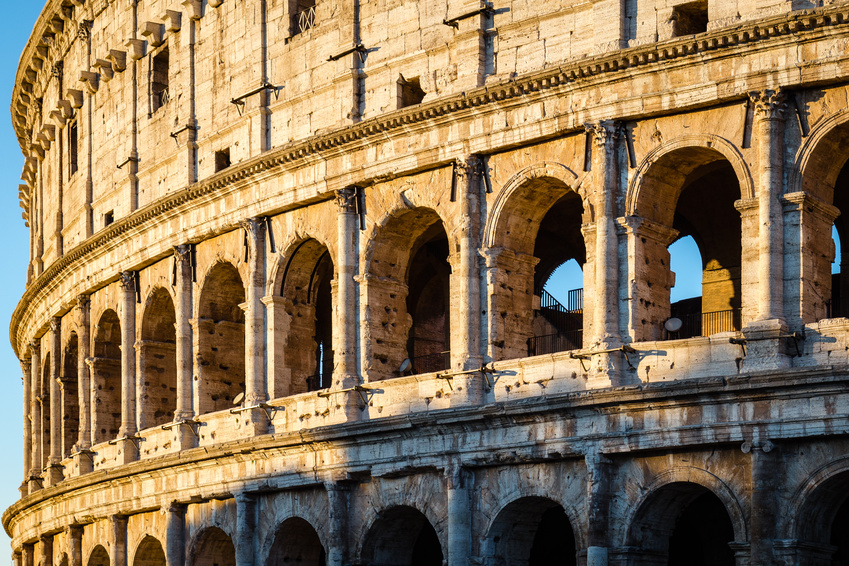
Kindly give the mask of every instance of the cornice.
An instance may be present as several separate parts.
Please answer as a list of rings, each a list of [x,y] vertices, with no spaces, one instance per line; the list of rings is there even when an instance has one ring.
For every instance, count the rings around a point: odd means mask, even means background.
[[[800,11],[710,32],[627,49],[567,63],[491,84],[424,104],[391,112],[305,140],[293,142],[250,159],[208,179],[175,192],[118,221],[85,241],[54,262],[27,287],[11,318],[10,337],[14,351],[18,353],[19,327],[26,310],[47,287],[65,270],[88,255],[154,218],[215,194],[235,190],[242,184],[255,180],[273,169],[294,169],[319,159],[325,159],[366,146],[371,139],[398,132],[408,133],[411,127],[426,128],[487,107],[494,110],[523,103],[526,95],[577,87],[631,76],[638,71],[651,72],[655,65],[675,63],[688,64],[695,58],[703,59],[713,53],[720,57],[730,55],[733,49],[743,46],[750,51],[754,45],[767,46],[788,36],[805,33],[807,41],[816,39],[816,32],[836,27],[843,33],[849,33],[849,1],[826,8]],[[46,7],[36,27],[45,25]],[[217,230],[223,233],[234,227],[222,226]],[[330,189],[324,198],[329,199],[334,195]],[[19,93],[20,84],[16,84],[15,95]],[[100,3],[90,0],[92,5]]]

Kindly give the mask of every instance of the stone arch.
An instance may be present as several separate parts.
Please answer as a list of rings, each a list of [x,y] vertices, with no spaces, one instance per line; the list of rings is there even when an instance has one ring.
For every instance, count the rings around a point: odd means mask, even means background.
[[[79,347],[77,333],[72,331],[69,335],[62,353],[61,373],[60,377],[62,401],[62,453],[65,458],[69,457],[75,444],[79,438],[80,416],[79,409],[78,372]]]
[[[738,204],[755,196],[748,168],[736,147],[718,136],[695,134],[681,136],[657,147],[643,160],[628,189],[624,227],[633,244],[629,259],[630,278],[635,280],[636,288],[629,303],[629,323],[636,341],[666,339],[663,324],[671,316],[681,318],[686,324],[682,331],[672,337],[708,336],[717,332],[735,330],[755,314],[753,299],[746,303],[743,298],[753,296],[756,280],[749,274],[744,282],[742,266],[744,262],[756,262],[757,247],[752,245],[743,250],[743,241],[757,241],[757,218],[750,214],[743,216],[737,209]],[[702,269],[702,296],[670,304],[670,291],[676,280],[670,268],[669,245],[678,238],[692,235],[701,253]]]
[[[138,405],[139,423],[141,429],[165,424],[171,421],[176,408],[177,371],[176,348],[176,319],[174,303],[171,293],[163,287],[155,287],[147,296],[143,310],[138,349],[138,365],[141,370],[142,381],[139,385],[138,396]]]
[[[117,438],[121,422],[121,326],[116,312],[110,308],[102,312],[94,331],[93,352],[91,363],[91,378],[94,391],[92,430],[95,444]]]
[[[272,397],[279,397],[330,387],[333,368],[333,316],[335,300],[335,268],[333,258],[327,246],[313,237],[291,242],[282,256],[275,278],[277,285],[273,292],[275,298],[269,306],[274,323],[274,339],[273,350],[270,355],[274,375]]]
[[[582,200],[586,202],[586,194],[582,187],[583,177],[579,177],[565,165],[553,162],[542,162],[528,166],[511,177],[499,192],[490,210],[484,230],[483,247],[488,248],[499,247],[503,238],[499,231],[504,229],[506,218],[510,212],[509,205],[513,203],[517,197],[517,193],[527,192],[531,187],[540,185],[540,180],[549,180],[556,186],[569,189],[578,194]],[[591,206],[585,205],[586,212],[588,216],[587,221],[593,221]],[[542,217],[545,211],[535,211],[534,214]]]
[[[137,547],[133,559],[132,566],[166,566],[166,559],[162,545],[158,539],[150,535],[146,535],[141,541]]]
[[[705,505],[707,509],[725,513],[729,523],[731,542],[748,540],[748,531],[746,517],[741,504],[731,488],[715,475],[703,469],[692,467],[677,467],[659,474],[648,484],[642,497],[631,506],[624,522],[625,527],[623,545],[639,549],[637,552],[648,553],[641,559],[648,560],[662,559],[662,563],[666,565],[669,539],[674,533],[677,521],[691,504]],[[730,548],[720,549],[732,554]]]
[[[245,314],[240,306],[245,300],[245,290],[240,272],[230,263],[221,261],[213,265],[204,277],[199,298],[195,332],[196,338],[195,350],[199,365],[198,414],[205,414],[231,408],[233,399],[245,389]]]
[[[207,527],[197,534],[191,546],[189,566],[236,566],[235,549],[232,538],[219,527]]]
[[[804,191],[830,204],[834,199],[831,193],[839,175],[849,156],[849,152],[845,148],[849,147],[849,109],[844,108],[830,115],[818,123],[803,141],[796,154],[795,165],[787,186],[787,194]],[[833,158],[843,155],[847,156],[836,159]]]
[[[291,563],[295,563],[304,566],[326,566],[326,553],[325,548],[317,531],[307,520],[299,517],[291,517],[281,522],[277,528],[272,545],[267,556],[266,566],[285,566]]]
[[[529,496],[516,499],[503,506],[487,528],[482,551],[485,564],[502,564],[506,566],[541,566],[554,563],[566,565],[577,564],[576,530],[573,526],[574,520],[558,502],[543,496]]]
[[[710,159],[711,152],[721,157],[712,157],[713,161],[724,158],[732,167],[740,185],[740,199],[750,199],[756,197],[753,180],[748,166],[739,149],[732,143],[719,136],[711,134],[686,134],[665,142],[649,152],[640,164],[630,183],[626,197],[625,216],[641,216],[656,221],[651,215],[646,215],[645,210],[640,208],[641,203],[658,201],[650,182],[661,175],[651,175],[652,171],[659,173],[655,165],[672,153],[686,152],[682,155],[686,160],[683,168],[675,170],[662,170],[672,178],[686,177],[694,169],[704,162],[705,156]],[[669,183],[664,183],[668,188]],[[646,194],[648,189],[651,194]]]
[[[87,566],[110,566],[110,557],[103,545],[96,545],[89,555],[87,562]]]
[[[396,376],[403,360],[407,358],[412,359],[412,370],[418,374],[447,368],[449,364],[447,351],[450,347],[449,293],[451,268],[448,259],[457,249],[440,215],[433,208],[408,208],[392,216],[385,216],[375,229],[366,247],[365,261],[366,275],[364,285],[367,295],[365,320],[369,321],[364,360],[365,371],[371,382]]]
[[[360,562],[374,566],[442,566],[445,554],[436,531],[424,513],[414,507],[403,505],[397,505],[380,512],[372,523],[363,540],[360,552]]]
[[[546,282],[559,266],[573,258],[583,271],[595,244],[593,236],[584,234],[583,226],[593,220],[593,210],[581,186],[582,179],[562,164],[543,162],[526,168],[512,177],[500,191],[491,209],[484,233],[483,247],[492,282],[488,293],[489,333],[489,355],[496,360],[522,357],[578,348],[582,346],[584,328],[593,321],[583,313],[588,311],[580,301],[570,306],[564,292],[558,298],[544,290]],[[573,290],[580,296],[584,287],[582,280]],[[592,301],[591,291],[582,295]]]
[[[845,533],[849,523],[849,457],[845,457],[821,467],[808,476],[795,492],[789,503],[788,508],[797,512],[784,514],[787,519],[780,528],[786,539],[795,540],[802,544],[794,545],[799,555],[793,557],[789,563],[818,563],[831,564],[832,557],[841,564],[849,558],[849,541],[846,541]],[[842,532],[844,536],[839,536],[836,531]]]

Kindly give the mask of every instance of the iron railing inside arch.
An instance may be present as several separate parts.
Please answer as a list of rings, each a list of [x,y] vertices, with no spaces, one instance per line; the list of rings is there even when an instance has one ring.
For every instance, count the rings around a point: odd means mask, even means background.
[[[297,15],[298,28],[300,33],[303,33],[313,28],[315,24],[315,5],[300,11]]]
[[[410,358],[410,369],[412,374],[422,374],[443,371],[450,369],[450,350],[440,352],[417,356]]]
[[[740,329],[741,309],[732,309],[703,313],[699,312],[673,315],[682,321],[682,327],[676,332],[666,332],[668,339],[683,339],[704,336],[709,336],[721,332],[734,331]]]
[[[546,319],[550,325],[557,329],[557,333],[532,337],[527,340],[528,356],[541,355],[582,348],[583,338],[583,289],[569,290],[567,297],[567,306],[565,306],[543,288],[540,292],[540,315]]]

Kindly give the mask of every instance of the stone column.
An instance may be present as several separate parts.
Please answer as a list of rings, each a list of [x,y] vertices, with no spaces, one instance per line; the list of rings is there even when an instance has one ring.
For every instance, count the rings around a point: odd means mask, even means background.
[[[478,264],[480,243],[480,157],[471,155],[464,161],[458,162],[455,168],[457,192],[460,196],[462,215],[454,237],[460,242],[458,257],[452,258],[452,286],[456,293],[456,304],[450,304],[451,312],[456,314],[451,321],[451,368],[456,371],[465,371],[481,368],[482,362],[480,339],[481,313],[480,298],[480,269]],[[480,373],[455,375],[451,405],[475,404],[482,402],[485,392],[484,387],[485,381]]]
[[[246,300],[243,306],[245,313],[245,407],[257,407],[268,400],[265,370],[265,323],[266,313],[262,298],[264,296],[266,267],[266,226],[264,218],[252,218],[240,223],[246,234],[248,246],[248,274],[246,284]],[[268,418],[264,409],[258,408],[242,413],[243,425],[250,435],[266,434],[269,427]]]
[[[328,499],[328,543],[327,566],[341,566],[348,563],[348,501],[349,489],[345,486],[338,483],[326,483],[326,487]]]
[[[608,546],[610,491],[612,468],[611,463],[602,453],[592,452],[585,455],[585,462],[587,471],[588,523],[587,558],[587,566],[608,566]]]
[[[780,199],[783,187],[785,96],[781,91],[766,90],[749,93],[755,112],[755,125],[758,141],[757,149],[759,162],[757,180],[759,208],[759,298],[758,321],[775,321],[779,326],[785,323],[783,300],[783,234],[782,209]]]
[[[617,143],[620,133],[620,124],[611,120],[585,125],[594,142],[592,165],[596,207],[596,271],[594,280],[595,308],[595,335],[592,340],[598,348],[618,347],[621,342],[618,327],[618,252],[616,222],[616,205],[619,181]]]
[[[33,432],[31,440],[32,445],[29,478],[29,492],[33,493],[42,487],[40,478],[43,465],[42,443],[43,431],[40,380],[40,343],[35,339],[30,346],[32,363],[31,364],[31,409]]]
[[[336,191],[336,202],[338,206],[337,226],[336,291],[335,316],[333,329],[334,371],[332,389],[347,389],[360,384],[357,345],[357,324],[358,320],[357,289],[355,278],[358,268],[358,237],[357,192],[354,187],[350,187]],[[360,415],[358,394],[350,391],[344,401],[340,394],[339,403],[345,407],[346,419],[356,420]]]
[[[758,215],[759,204],[757,198],[736,200],[734,204],[741,217],[741,234],[742,238],[741,263],[741,327],[749,324],[757,319],[759,311],[759,285],[758,274],[759,252],[758,245],[759,225]]]
[[[471,529],[471,507],[469,477],[465,470],[460,465],[451,465],[445,472],[447,483],[448,531],[448,563],[452,566],[466,566],[470,564],[472,534]]]
[[[127,566],[127,517],[118,515],[113,515],[110,517],[112,526],[113,546],[110,555],[110,566]]]
[[[120,311],[121,337],[121,376],[122,380],[121,397],[121,425],[119,431],[119,438],[121,449],[119,460],[123,463],[134,461],[138,459],[138,446],[134,443],[137,430],[136,421],[136,383],[135,352],[134,348],[135,340],[135,318],[136,293],[135,272],[126,271],[121,273],[121,307]]]
[[[750,444],[744,442],[743,451],[751,450],[751,482],[752,488],[751,499],[750,542],[750,566],[771,566],[775,563],[773,559],[773,544],[776,537],[777,511],[778,503],[776,495],[780,493],[781,479],[783,469],[782,460],[776,447],[768,439]]]
[[[176,295],[175,308],[176,321],[175,325],[176,335],[176,406],[174,422],[191,421],[194,417],[192,380],[193,372],[193,338],[191,321],[192,313],[193,278],[192,273],[192,245],[181,245],[174,248],[174,256],[176,277],[175,286]],[[184,424],[171,429],[181,449],[194,447],[196,438],[192,430]]]
[[[34,544],[23,544],[21,552],[22,554],[22,566],[34,566],[35,561],[34,558]]]
[[[46,480],[49,486],[57,485],[63,478],[61,462],[62,458],[61,448],[62,444],[62,400],[60,387],[61,355],[61,317],[52,317],[50,321],[50,366],[49,370],[50,378],[50,453],[48,461]]]
[[[166,566],[184,566],[185,560],[185,522],[186,506],[173,502],[167,507],[166,528],[166,546],[165,552],[166,562]]]
[[[32,358],[25,358],[20,361],[22,370],[23,396],[23,477],[24,479],[20,489],[22,497],[29,493],[28,480],[32,463],[32,418],[31,414],[32,398],[32,391],[30,383],[32,372]]]
[[[291,385],[291,368],[286,366],[285,351],[288,340],[289,329],[292,318],[287,311],[292,309],[291,301],[280,296],[274,295],[268,295],[262,299],[267,315],[267,327],[266,331],[267,341],[266,349],[267,355],[267,370],[270,398],[279,398],[288,396],[292,394]]]
[[[236,513],[237,519],[235,545],[235,554],[236,566],[253,566],[254,562],[254,535],[256,528],[256,502],[254,497],[245,493],[239,493],[235,495],[236,505]]]
[[[39,538],[39,566],[52,566],[53,550],[53,535],[48,535],[42,534]]]
[[[13,566],[23,566],[23,557],[21,552],[19,551],[13,551],[12,556],[12,560]]]
[[[80,424],[77,451],[84,451],[89,449],[92,443],[91,392],[89,365],[85,362],[89,355],[90,347],[90,298],[86,295],[79,295],[77,299],[76,309],[78,337],[78,353],[77,366]]]
[[[82,543],[83,527],[80,525],[69,525],[66,530],[69,543],[69,566],[83,566],[82,547]]]

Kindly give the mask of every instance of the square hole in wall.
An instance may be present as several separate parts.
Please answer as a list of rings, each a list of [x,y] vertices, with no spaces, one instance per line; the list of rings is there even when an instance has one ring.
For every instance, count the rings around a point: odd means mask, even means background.
[[[231,164],[230,153],[230,149],[226,148],[215,152],[215,172],[218,172],[229,167]]]
[[[109,211],[104,214],[104,227],[106,227],[110,225],[114,222],[114,211]]]
[[[402,74],[398,80],[398,108],[403,108],[414,105],[420,104],[423,100],[426,94],[421,87],[419,77],[406,78]]]
[[[707,31],[708,17],[708,4],[707,0],[701,0],[682,4],[674,7],[672,16],[674,37],[703,33]]]

